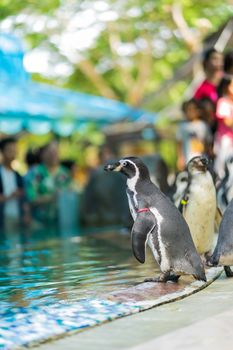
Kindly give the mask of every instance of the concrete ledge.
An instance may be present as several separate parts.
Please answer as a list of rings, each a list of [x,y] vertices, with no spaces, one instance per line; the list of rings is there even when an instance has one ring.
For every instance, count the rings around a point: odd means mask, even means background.
[[[121,302],[128,304],[135,303],[140,306],[142,311],[170,302],[178,300],[193,294],[205,288],[221,275],[223,269],[221,266],[216,268],[210,268],[206,270],[207,282],[198,281],[194,280],[190,277],[186,276],[182,277],[179,283],[153,283],[148,282],[139,284],[133,287],[128,288],[120,291],[113,292],[106,296],[107,299],[117,302]]]
[[[232,350],[233,346],[233,334],[232,330],[233,320],[233,309],[231,309],[218,315],[207,318],[204,320],[183,328],[177,330],[165,335],[131,348],[128,349],[133,350],[153,350],[157,349],[162,350],[209,350],[217,350],[221,349],[228,350]]]
[[[223,268],[211,268],[206,271],[207,282],[194,281],[187,278],[182,279],[178,284],[174,283],[161,284],[155,283],[144,283],[125,289],[111,293],[107,295],[103,295],[103,301],[104,299],[122,306],[128,310],[124,314],[108,317],[92,326],[100,325],[113,320],[116,319],[150,309],[168,303],[182,299],[195,293],[205,288],[221,275]],[[40,348],[46,347],[46,349],[54,349],[59,340],[55,341],[56,339],[63,338],[67,336],[75,335],[81,331],[84,331],[84,328],[72,331],[63,333],[42,341],[48,343]],[[41,343],[38,341],[37,343],[29,344],[31,346],[37,346]],[[89,330],[93,327],[86,327],[85,330]],[[67,337],[67,346],[70,340]],[[72,342],[72,337],[70,339]]]

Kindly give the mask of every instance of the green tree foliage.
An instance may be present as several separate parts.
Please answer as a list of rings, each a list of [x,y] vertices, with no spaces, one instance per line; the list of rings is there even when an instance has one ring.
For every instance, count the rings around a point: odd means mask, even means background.
[[[136,106],[141,104],[145,96],[160,87],[163,81],[170,78],[179,66],[189,58],[190,54],[200,49],[203,38],[208,33],[217,29],[233,12],[231,1],[212,0],[204,0],[200,1],[186,0],[175,1],[171,0],[88,0],[79,1],[75,0],[42,0],[38,2],[33,0],[20,1],[1,0],[0,5],[0,29],[13,30],[26,41],[28,50],[31,50],[31,60],[39,55],[44,54],[42,61],[46,61],[47,68],[34,74],[35,79],[86,92],[121,100]],[[181,83],[176,90],[167,95],[166,101],[155,101],[155,108],[159,108],[170,101],[176,100],[186,86]]]

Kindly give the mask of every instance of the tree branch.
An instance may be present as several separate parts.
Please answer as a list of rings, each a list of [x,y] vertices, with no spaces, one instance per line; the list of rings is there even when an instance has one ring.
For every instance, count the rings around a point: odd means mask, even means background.
[[[109,45],[112,55],[113,56],[115,65],[118,69],[120,74],[119,73],[122,82],[127,90],[134,84],[134,80],[129,70],[121,64],[119,62],[119,56],[116,48],[120,46],[121,44],[120,34],[119,36],[120,31],[115,29],[115,23],[110,22],[107,24],[109,40]]]
[[[79,61],[78,66],[79,68],[90,81],[98,90],[102,96],[112,99],[118,99],[118,97],[112,89],[107,85],[105,81],[102,77],[96,70],[94,66],[90,60],[86,59],[85,60]]]
[[[144,96],[146,85],[149,78],[151,74],[153,62],[152,51],[151,43],[149,39],[144,38],[147,43],[147,47],[144,51],[139,57],[138,62],[139,60],[138,69],[138,74],[136,79],[129,92],[127,99],[129,103],[135,106],[136,106],[140,105]]]
[[[172,5],[171,10],[173,20],[180,32],[190,52],[193,53],[197,52],[199,48],[200,44],[200,40],[198,40],[197,36],[194,36],[187,24],[183,15],[182,10],[181,4],[176,2]]]

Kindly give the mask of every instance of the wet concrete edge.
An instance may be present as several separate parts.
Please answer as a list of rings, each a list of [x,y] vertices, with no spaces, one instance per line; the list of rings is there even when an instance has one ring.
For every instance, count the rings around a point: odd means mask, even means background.
[[[215,268],[211,268],[206,271],[207,282],[195,281],[191,283],[180,292],[171,293],[153,300],[146,301],[142,301],[135,303],[141,308],[136,311],[128,313],[124,315],[114,317],[110,320],[103,321],[95,325],[79,329],[72,331],[65,332],[61,334],[50,337],[46,339],[36,341],[29,344],[25,346],[18,346],[13,349],[16,350],[23,350],[38,347],[43,344],[47,343],[51,343],[56,340],[60,339],[65,338],[69,339],[70,336],[74,336],[81,332],[86,331],[91,329],[113,321],[117,319],[129,316],[133,314],[145,311],[169,303],[177,301],[192,295],[206,288],[211,284],[218,278],[219,278],[223,271],[223,267],[219,267]],[[142,283],[141,286],[145,285],[148,283]],[[111,297],[108,299],[113,300]],[[123,302],[126,304],[128,302]]]
[[[145,311],[168,303],[177,301],[192,295],[206,288],[211,284],[218,278],[219,278],[223,271],[223,267],[218,267],[216,268],[211,268],[206,271],[207,282],[195,281],[191,283],[181,291],[168,294],[157,299],[143,302],[138,302],[138,305],[142,306],[142,308],[139,312]]]

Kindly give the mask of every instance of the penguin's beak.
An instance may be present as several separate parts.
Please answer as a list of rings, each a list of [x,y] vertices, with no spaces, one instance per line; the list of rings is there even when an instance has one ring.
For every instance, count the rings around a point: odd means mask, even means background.
[[[121,171],[122,165],[121,166],[120,162],[118,162],[114,164],[105,165],[104,168],[105,171],[119,171],[117,172]]]

